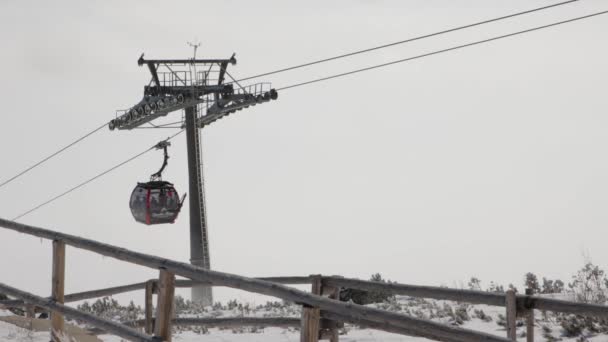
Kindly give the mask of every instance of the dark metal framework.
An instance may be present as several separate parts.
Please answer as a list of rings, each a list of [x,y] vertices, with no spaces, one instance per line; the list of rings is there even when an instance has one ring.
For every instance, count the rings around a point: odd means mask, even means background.
[[[144,96],[138,103],[126,110],[118,110],[115,118],[109,124],[110,129],[128,130],[138,127],[155,119],[166,115],[171,112],[197,106],[200,117],[197,122],[197,126],[201,128],[221,118],[244,108],[277,99],[278,95],[277,91],[271,88],[270,83],[257,83],[242,87],[235,79],[230,83],[225,83],[228,65],[236,65],[236,60],[234,54],[228,59],[189,59],[145,60],[143,53],[138,61],[138,65],[148,67],[152,77],[150,83],[144,87]]]
[[[116,116],[109,124],[110,130],[129,130],[139,127],[171,112],[184,109],[184,122],[182,127],[186,130],[189,175],[190,245],[191,264],[210,270],[210,260],[207,230],[207,222],[199,129],[221,118],[244,108],[277,99],[277,91],[271,87],[270,83],[257,83],[243,86],[227,72],[228,64],[236,65],[234,54],[228,59],[205,59],[145,60],[143,53],[138,61],[139,66],[147,65],[152,77],[151,81],[144,88],[144,95],[141,101],[127,110],[117,111]],[[165,159],[161,170],[151,177],[158,182],[139,183],[132,196],[131,207],[135,219],[146,224],[163,223],[171,223],[176,218],[183,203],[183,198],[174,212],[166,211],[174,216],[154,217],[151,200],[146,200],[146,210],[139,210],[137,196],[144,193],[152,195],[160,189],[148,188],[143,185],[159,185],[168,192],[177,194],[170,183],[160,181],[160,176],[167,162],[166,145],[156,147],[165,151]],[[192,289],[192,299],[210,306],[213,302],[211,287],[203,285],[195,285]],[[227,76],[232,82],[224,83]],[[159,215],[166,213],[161,211]]]

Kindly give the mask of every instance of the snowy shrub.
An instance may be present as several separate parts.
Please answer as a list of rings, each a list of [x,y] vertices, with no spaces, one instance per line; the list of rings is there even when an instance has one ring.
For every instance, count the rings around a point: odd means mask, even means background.
[[[562,293],[564,290],[564,283],[560,280],[558,279],[554,281],[555,280],[548,279],[543,277],[543,282],[542,286],[541,293],[545,294]]]
[[[481,286],[481,282],[478,278],[474,277],[472,277],[468,283],[468,288],[471,290],[481,291],[482,290]]]
[[[475,308],[473,317],[477,318],[485,322],[490,322],[492,321],[492,317],[488,316],[482,309],[476,309]]]
[[[559,338],[554,337],[552,333],[552,329],[547,325],[543,325],[541,326],[542,332],[542,337],[548,342],[556,342],[562,340]]]
[[[507,323],[506,322],[506,317],[502,314],[498,314],[496,322],[497,324],[498,325],[502,327],[506,327]]]
[[[527,272],[525,276],[525,288],[533,290],[533,293],[540,293],[541,289],[540,290],[540,285],[538,281],[538,279],[536,275],[530,272]]]
[[[563,335],[567,337],[575,337],[580,336],[583,332],[585,324],[584,320],[580,316],[574,315],[568,315],[560,320],[560,324],[563,330]]]
[[[574,293],[576,300],[587,303],[604,304],[607,300],[607,294],[608,280],[605,275],[605,272],[597,266],[592,264],[591,262],[587,262],[584,267],[580,270],[573,277],[573,282],[568,284],[569,287]]]
[[[503,286],[501,285],[496,284],[495,282],[491,281],[489,286],[487,290],[488,292],[497,293],[504,293],[505,291]]]
[[[342,288],[339,295],[341,301],[351,301],[357,304],[364,305],[375,303],[381,303],[386,301],[395,296],[390,293],[383,291],[369,291],[354,289],[346,288]],[[383,279],[379,273],[375,273],[377,274],[372,275],[370,279],[372,281],[381,282],[385,283],[389,281]]]
[[[458,304],[453,312],[453,315],[451,323],[455,325],[460,325],[464,324],[464,322],[468,321],[471,319],[468,313],[470,306],[469,304],[461,303],[462,304]]]
[[[121,306],[116,300],[109,297],[104,297],[99,299],[90,305],[86,300],[83,304],[77,306],[78,310],[92,314],[99,317],[122,322],[136,320],[144,315],[143,309],[139,306],[135,306],[132,300],[128,306]]]

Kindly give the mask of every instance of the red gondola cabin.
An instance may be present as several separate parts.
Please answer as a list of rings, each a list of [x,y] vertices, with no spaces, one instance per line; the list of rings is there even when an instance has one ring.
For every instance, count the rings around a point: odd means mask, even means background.
[[[180,211],[183,200],[180,201],[179,195],[171,183],[164,181],[152,181],[145,183],[138,183],[131,195],[130,202],[130,207],[132,214],[136,221],[149,225],[170,223],[174,223]]]

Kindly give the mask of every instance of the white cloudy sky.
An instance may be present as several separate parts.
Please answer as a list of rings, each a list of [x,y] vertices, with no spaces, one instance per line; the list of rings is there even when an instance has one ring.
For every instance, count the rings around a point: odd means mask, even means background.
[[[583,263],[583,253],[607,268],[608,181],[606,89],[608,50],[605,45],[608,17],[601,17],[280,93],[279,100],[240,112],[203,130],[212,263],[213,269],[251,276],[334,274],[365,278],[376,272],[399,282],[434,285],[454,285],[475,275],[483,280],[521,285],[524,272],[566,279]],[[1,1],[0,14],[2,123],[0,127],[1,181],[113,117],[115,110],[131,106],[139,100],[149,72],[135,63],[142,51],[150,58],[183,58],[192,55],[186,41],[201,40],[200,57],[228,58],[235,51],[239,63],[228,70],[240,77],[407,38],[552,3],[546,0],[427,0],[379,1],[224,1],[220,2],[114,1]],[[23,218],[24,222],[183,261],[189,259],[188,220],[185,214],[173,225],[149,227],[133,222],[127,200],[134,185],[159,168],[161,153],[148,154],[72,194]],[[0,217],[10,218],[125,159],[175,132],[170,130],[103,131],[0,190]],[[560,8],[310,68],[259,79],[280,87],[317,77],[410,56],[607,9],[606,0],[583,0]],[[50,242],[1,230],[0,281],[40,294],[50,292]],[[70,248],[68,252],[67,292],[140,281],[156,276],[156,272]],[[185,136],[175,139],[165,177],[187,192]],[[215,299],[248,298],[246,294],[217,289]]]

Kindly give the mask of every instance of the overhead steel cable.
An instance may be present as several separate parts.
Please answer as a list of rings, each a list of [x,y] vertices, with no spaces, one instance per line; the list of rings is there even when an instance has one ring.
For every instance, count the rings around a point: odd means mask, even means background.
[[[103,176],[120,167],[138,158],[150,151],[154,149],[157,145],[156,143],[155,145],[139,153],[120,163],[73,187],[32,208],[13,218],[12,221],[15,221],[45,206],[53,202],[86,185]],[[164,141],[168,141],[180,134],[185,130],[180,131],[164,140]]]
[[[238,82],[251,79],[305,67],[338,59],[352,56],[410,42],[461,30],[506,19],[518,16],[540,11],[576,2],[581,0],[570,0],[562,2],[507,15],[475,23],[441,31],[400,41],[348,53],[311,62],[259,74],[230,82],[238,84]],[[66,150],[103,128],[107,122],[59,150],[5,181],[0,184],[0,188],[6,185]]]
[[[399,41],[357,51],[318,60],[294,66],[284,68],[251,76],[234,81],[234,82],[238,84],[238,82],[275,74],[327,62],[369,52],[394,46],[428,38],[469,28],[482,25],[507,19],[544,10],[572,3],[579,1],[580,0],[571,0],[553,4],[507,15],[474,23],[445,30]]]
[[[456,46],[419,55],[363,68],[324,77],[279,88],[277,88],[277,91],[284,90],[324,81],[362,72],[380,68],[396,64],[410,61],[455,50],[482,44],[502,39],[536,31],[552,27],[586,19],[608,13],[608,9],[607,11],[598,12],[591,14],[566,20],[557,22],[507,34]]]
[[[56,156],[85,139],[107,126],[108,122],[105,123],[86,134],[77,139],[55,152],[36,163],[3,182],[0,184],[0,188],[8,184],[37,167]]]

